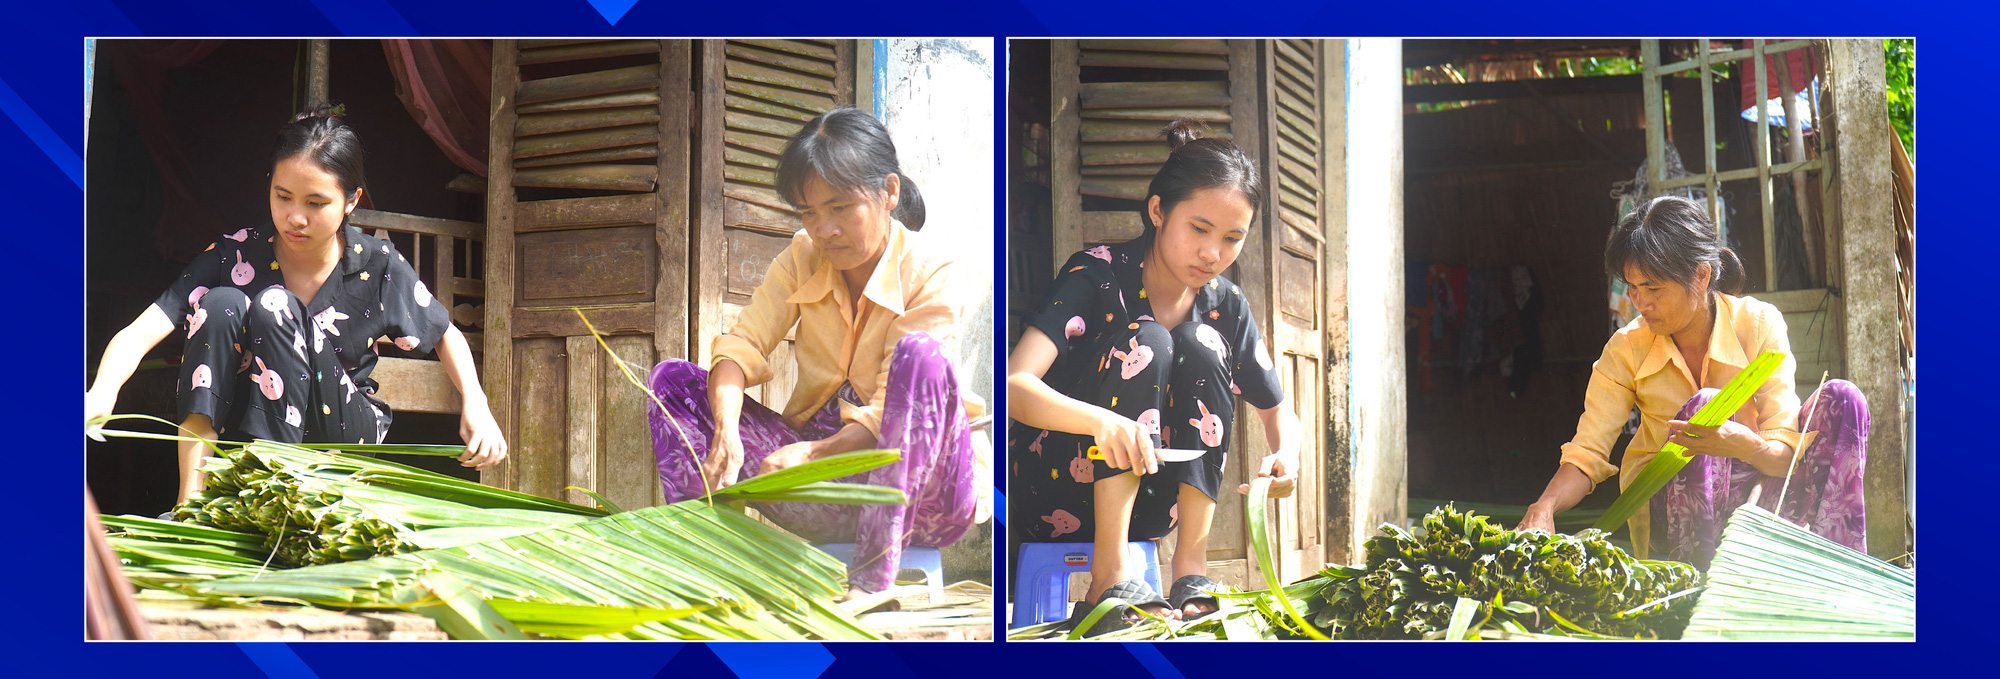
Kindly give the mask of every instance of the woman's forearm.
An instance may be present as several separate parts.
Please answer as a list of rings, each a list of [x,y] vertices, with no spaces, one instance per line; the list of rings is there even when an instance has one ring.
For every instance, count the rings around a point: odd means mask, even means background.
[[[134,372],[140,360],[174,329],[174,324],[156,304],[150,306],[128,326],[116,333],[105,349],[90,390],[113,397]]]
[[[733,360],[723,359],[715,364],[708,377],[708,394],[710,409],[719,427],[733,429],[738,425],[745,386],[747,378],[740,365]]]
[[[1039,377],[1024,373],[1016,373],[1008,376],[1008,417],[1035,428],[1089,436],[1097,434],[1099,422],[1107,415],[1116,415],[1105,409],[1064,395],[1049,386]]]
[[[1302,439],[1302,423],[1294,412],[1286,407],[1286,401],[1268,409],[1258,409],[1257,411],[1264,426],[1267,442],[1271,452],[1295,452]]]
[[[461,395],[463,408],[486,407],[487,399],[477,377],[468,342],[461,332],[454,325],[447,329],[438,346],[437,353],[441,364],[452,383]]]
[[[849,423],[834,434],[826,438],[813,442],[812,460],[835,455],[874,448],[878,443],[878,437],[864,426],[857,423]]]
[[[1793,448],[1780,440],[1767,440],[1757,437],[1758,444],[1752,447],[1751,452],[1741,458],[1765,475],[1779,477],[1787,476],[1792,469]]]
[[[1565,463],[1559,469],[1535,504],[1545,509],[1552,514],[1564,511],[1573,507],[1591,492],[1594,485],[1589,477],[1579,468],[1574,465]]]

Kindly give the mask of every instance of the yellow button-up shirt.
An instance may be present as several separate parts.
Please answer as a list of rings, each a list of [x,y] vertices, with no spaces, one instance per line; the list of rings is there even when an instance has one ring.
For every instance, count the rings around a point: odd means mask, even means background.
[[[1786,327],[1781,313],[1772,305],[1750,298],[1717,294],[1717,308],[1700,387],[1696,384],[1686,360],[1670,337],[1654,335],[1640,318],[1618,330],[1605,346],[1599,360],[1594,365],[1575,437],[1562,446],[1561,462],[1577,466],[1596,485],[1617,472],[1622,492],[1666,442],[1667,424],[1700,388],[1721,388],[1744,369],[1751,360],[1769,350],[1786,354],[1782,364],[1765,380],[1749,403],[1731,418],[1750,427],[1766,440],[1780,440],[1797,450],[1810,439],[1801,437],[1796,422],[1800,403],[1794,387],[1796,360],[1790,354]],[[1621,467],[1611,463],[1609,453],[1635,404],[1641,413],[1639,430],[1626,448]],[[1650,517],[1644,505],[1628,522],[1637,557],[1645,558],[1650,535]]]
[[[885,250],[857,301],[851,297],[847,285],[805,230],[798,231],[790,245],[777,256],[732,329],[715,341],[710,367],[727,358],[743,369],[750,387],[769,381],[774,375],[767,358],[795,323],[798,328],[795,350],[798,380],[782,413],[789,425],[799,428],[847,382],[866,404],[840,403],[842,420],[860,424],[879,437],[885,394],[882,388],[896,344],[908,333],[923,331],[947,346],[955,346],[955,333],[973,289],[954,275],[959,269],[949,257],[918,246],[899,222],[893,222]],[[974,394],[963,394],[968,419],[985,413],[983,400]]]

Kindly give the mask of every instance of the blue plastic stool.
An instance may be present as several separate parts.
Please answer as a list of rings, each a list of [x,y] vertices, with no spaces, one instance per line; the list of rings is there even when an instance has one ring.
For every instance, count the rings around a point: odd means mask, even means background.
[[[929,591],[930,602],[934,604],[945,604],[941,553],[938,547],[908,546],[902,552],[899,570],[917,570],[923,572]],[[851,564],[855,547],[854,543],[833,543],[814,546],[841,562]]]
[[[1063,620],[1069,613],[1069,573],[1088,572],[1094,553],[1093,543],[1025,543],[1020,545],[1018,564],[1015,570],[1013,594],[1014,606],[1009,625],[1010,629]],[[1127,543],[1127,555],[1140,557],[1145,565],[1144,581],[1156,591],[1160,591],[1160,573],[1156,541],[1147,540]]]

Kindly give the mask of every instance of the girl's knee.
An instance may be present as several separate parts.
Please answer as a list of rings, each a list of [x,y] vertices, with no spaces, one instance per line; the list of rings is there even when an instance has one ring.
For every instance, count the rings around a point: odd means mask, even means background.
[[[708,372],[696,364],[679,358],[669,358],[658,363],[651,372],[649,382],[656,390],[663,384],[677,383],[692,379],[700,381],[705,384]]]
[[[300,325],[304,317],[303,306],[298,297],[282,286],[273,285],[255,295],[254,306],[248,313],[247,325],[253,328],[269,328],[292,327]]]
[[[1811,400],[1818,403],[1823,407],[1837,407],[1851,405],[1866,409],[1866,399],[1859,387],[1851,382],[1843,379],[1830,379],[1814,392]]]
[[[250,307],[249,297],[242,290],[232,287],[218,287],[203,293],[196,302],[199,307],[207,311],[212,317],[219,314],[227,314],[240,318]]]
[[[1189,321],[1174,328],[1171,333],[1172,343],[1183,364],[1192,364],[1191,368],[1204,370],[1219,369],[1226,364],[1228,348],[1220,333],[1207,324],[1199,321]]]
[[[1143,320],[1132,323],[1127,330],[1114,337],[1107,359],[1122,380],[1131,380],[1141,375],[1154,375],[1156,381],[1163,380],[1175,357],[1173,342],[1170,334],[1165,327],[1155,321]]]

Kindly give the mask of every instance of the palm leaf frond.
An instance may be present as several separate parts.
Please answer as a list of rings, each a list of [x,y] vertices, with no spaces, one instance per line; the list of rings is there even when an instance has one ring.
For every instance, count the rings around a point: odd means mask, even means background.
[[[1697,603],[1683,638],[1781,640],[1915,639],[1915,573],[1890,565],[1806,530],[1752,504],[1736,509],[1724,531],[1708,575],[1709,585]]]

